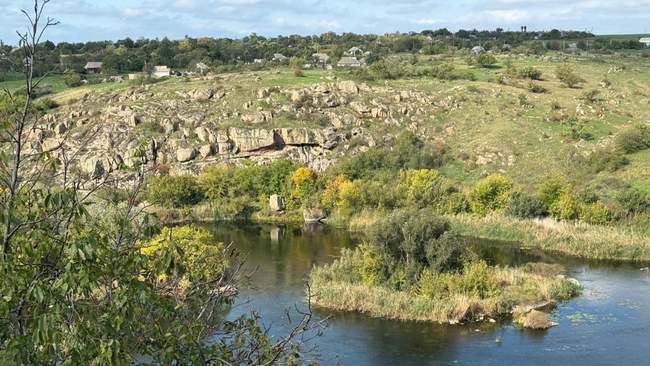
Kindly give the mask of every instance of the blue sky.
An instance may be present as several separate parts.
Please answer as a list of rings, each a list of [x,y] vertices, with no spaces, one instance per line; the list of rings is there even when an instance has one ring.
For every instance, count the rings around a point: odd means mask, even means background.
[[[446,27],[453,31],[462,28],[492,29],[499,27],[506,29],[517,29],[522,25],[527,25],[529,29],[563,29],[586,30],[601,34],[626,33],[645,33],[650,31],[650,0],[495,0],[489,1],[465,0],[209,0],[52,0],[48,13],[61,21],[61,25],[50,31],[48,38],[54,41],[76,41],[150,37],[181,38],[186,35],[194,36],[239,37],[255,32],[267,36],[297,34],[319,34],[327,31],[368,33],[405,32]],[[15,43],[15,30],[25,26],[18,9],[30,6],[31,0],[0,0],[0,39],[11,44]]]

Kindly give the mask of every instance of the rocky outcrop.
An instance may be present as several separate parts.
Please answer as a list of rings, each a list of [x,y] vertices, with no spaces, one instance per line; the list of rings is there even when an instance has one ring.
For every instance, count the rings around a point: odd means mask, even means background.
[[[195,159],[197,155],[197,150],[194,148],[182,148],[177,150],[177,161],[183,163],[191,161]]]
[[[280,212],[284,210],[284,203],[282,199],[279,195],[275,194],[270,196],[269,201],[269,207],[272,212]]]
[[[308,224],[318,223],[323,222],[326,218],[325,212],[320,208],[306,208],[303,210],[303,214],[304,222]]]

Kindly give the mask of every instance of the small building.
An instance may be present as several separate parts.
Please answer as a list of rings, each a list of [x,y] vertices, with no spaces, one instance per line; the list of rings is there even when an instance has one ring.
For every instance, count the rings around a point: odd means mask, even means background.
[[[362,60],[357,59],[356,57],[349,56],[345,56],[341,58],[337,64],[337,67],[342,68],[358,68],[365,67],[366,65],[366,61],[362,59]]]
[[[84,68],[85,69],[87,73],[96,74],[101,73],[103,64],[102,62],[87,62],[87,63]]]
[[[644,37],[639,40],[639,42],[643,44],[647,47],[650,47],[650,37]]]
[[[198,72],[202,75],[203,75],[209,71],[210,69],[211,68],[204,63],[200,62],[198,63],[197,63],[195,67]]]
[[[136,80],[144,76],[143,75],[142,73],[131,73],[129,74],[128,75],[128,80]]]
[[[476,55],[481,54],[486,52],[485,48],[484,48],[481,46],[476,46],[471,49],[471,53],[472,55]]]
[[[272,61],[282,63],[288,62],[289,60],[289,58],[280,53],[275,53],[273,56]]]
[[[170,77],[171,75],[171,70],[168,66],[160,65],[158,66],[154,66],[151,77],[158,78]]]
[[[263,59],[254,59],[253,63],[256,64],[264,64],[265,62],[265,60]]]
[[[351,56],[363,55],[363,50],[360,48],[355,46],[355,47],[350,48],[349,50],[345,52],[346,55]]]

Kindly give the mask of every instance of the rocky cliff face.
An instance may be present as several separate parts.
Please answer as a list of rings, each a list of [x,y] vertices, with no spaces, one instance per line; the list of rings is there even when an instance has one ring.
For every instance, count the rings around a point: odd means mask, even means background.
[[[322,83],[300,88],[265,87],[248,94],[226,83],[210,85],[184,90],[182,82],[177,90],[157,86],[135,87],[121,92],[85,94],[80,100],[60,108],[43,118],[42,129],[33,131],[30,137],[30,148],[40,151],[75,151],[77,166],[88,176],[99,177],[122,166],[133,166],[139,163],[164,165],[171,171],[196,173],[207,165],[222,162],[236,163],[244,159],[251,159],[261,163],[286,157],[321,172],[343,155],[356,153],[375,145],[378,138],[388,138],[381,130],[396,126],[407,126],[414,130],[418,130],[418,122],[425,118],[435,103],[432,96],[417,92],[392,90],[386,87],[373,88],[350,81]]]

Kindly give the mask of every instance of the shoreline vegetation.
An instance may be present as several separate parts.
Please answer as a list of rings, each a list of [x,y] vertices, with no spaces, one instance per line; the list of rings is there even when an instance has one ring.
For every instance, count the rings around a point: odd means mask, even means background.
[[[554,325],[540,310],[578,295],[582,288],[577,281],[563,275],[561,266],[542,263],[530,263],[518,268],[490,266],[467,248],[465,242],[451,227],[447,220],[433,216],[426,211],[401,210],[390,213],[369,227],[367,239],[357,248],[343,250],[341,256],[332,263],[314,268],[309,278],[313,304],[318,307],[341,311],[357,311],[371,316],[406,321],[425,321],[454,324],[476,321],[495,321],[495,319],[511,318],[517,323],[529,328],[546,329]]]
[[[497,214],[493,214],[483,217],[469,214],[443,215],[460,235],[506,242],[515,242],[521,247],[527,249],[539,249],[578,258],[593,260],[610,260],[632,262],[650,262],[650,243],[644,233],[626,227],[594,225],[576,222],[561,222],[550,218],[542,219],[519,219]],[[197,222],[203,223],[233,221],[239,221],[218,216],[208,205],[181,209],[171,209],[155,208],[151,210],[167,225],[173,225]],[[386,213],[365,211],[348,219],[333,218],[325,224],[355,232],[364,232]],[[278,214],[257,212],[244,221],[262,224],[296,225],[304,223],[303,217],[297,212],[286,214]]]

